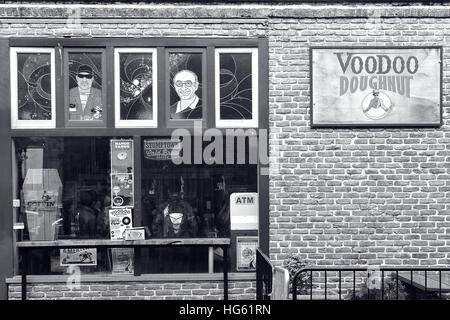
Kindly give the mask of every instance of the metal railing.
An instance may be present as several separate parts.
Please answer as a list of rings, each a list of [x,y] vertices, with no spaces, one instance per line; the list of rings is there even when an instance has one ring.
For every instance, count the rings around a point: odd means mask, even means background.
[[[270,296],[272,292],[273,276],[273,266],[268,257],[257,247],[256,256],[256,300],[270,300]]]
[[[315,267],[307,267],[298,271],[294,276],[292,280],[292,299],[297,301],[297,294],[301,288],[303,296],[309,297],[309,300],[313,300],[314,284],[313,279],[318,278],[320,281],[317,292],[321,293],[321,300],[328,300],[329,296],[328,292],[329,286],[330,273],[334,273],[332,275],[335,293],[332,297],[342,300],[344,289],[347,293],[347,298],[364,300],[381,299],[397,300],[401,299],[410,300],[415,300],[419,294],[426,299],[431,297],[442,299],[444,293],[450,293],[450,268],[385,267],[337,267],[333,268]],[[403,289],[407,288],[410,294],[403,294],[399,296],[399,288]],[[299,281],[303,282],[303,287],[299,288]],[[358,279],[363,281],[358,283],[356,281],[358,272]],[[314,273],[320,274],[313,278]],[[346,285],[343,289],[343,280]],[[350,277],[346,276],[343,274],[350,274]],[[322,284],[323,289],[319,288]]]

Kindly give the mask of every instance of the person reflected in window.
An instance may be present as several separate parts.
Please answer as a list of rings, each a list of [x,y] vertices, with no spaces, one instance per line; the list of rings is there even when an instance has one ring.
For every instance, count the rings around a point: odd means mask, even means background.
[[[195,73],[189,70],[182,70],[175,74],[173,81],[173,85],[177,94],[180,100],[174,104],[170,107],[170,111],[171,119],[202,119],[202,107],[199,103],[200,100],[196,93],[199,87],[198,77]]]
[[[103,109],[102,102],[102,91],[92,86],[94,75],[92,68],[87,65],[81,65],[78,69],[76,77],[77,86],[69,90],[69,120],[102,120],[102,113]]]
[[[96,216],[95,212],[92,207],[93,201],[93,197],[90,192],[85,191],[80,193],[79,204],[77,210],[78,215],[79,219],[79,227],[80,237],[87,238],[96,238]]]
[[[198,234],[198,224],[196,216],[194,215],[192,206],[181,198],[179,180],[176,180],[170,184],[168,190],[168,199],[153,210],[152,228],[151,232],[154,237],[182,237],[186,238],[191,237],[196,237]]]

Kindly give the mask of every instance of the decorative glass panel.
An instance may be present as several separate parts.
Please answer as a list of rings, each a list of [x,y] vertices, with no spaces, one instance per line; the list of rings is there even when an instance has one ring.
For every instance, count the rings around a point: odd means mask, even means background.
[[[55,83],[54,48],[24,48],[14,47],[10,49],[11,69],[11,128],[51,128],[55,127]]]
[[[50,53],[18,53],[17,56],[18,102],[18,120],[52,120],[52,115],[51,108],[52,104],[51,93],[51,58]]]
[[[72,52],[68,54],[69,82],[69,121],[103,121],[105,117],[105,106],[103,101],[102,72],[102,53],[98,52]]]
[[[203,89],[202,68],[202,53],[169,53],[170,85],[170,95],[169,99],[170,105],[170,119],[203,119],[202,102]]]
[[[258,87],[257,83],[258,79],[257,49],[216,49],[216,122],[218,127],[230,126],[231,127],[256,127],[258,124],[258,97],[257,93]]]
[[[153,70],[153,61],[154,57],[152,53],[144,52],[120,52],[119,55],[120,80],[119,84],[120,96],[120,110],[119,114],[120,120],[150,120],[154,119],[154,107],[155,103],[154,88],[156,85],[154,82],[155,70]]]

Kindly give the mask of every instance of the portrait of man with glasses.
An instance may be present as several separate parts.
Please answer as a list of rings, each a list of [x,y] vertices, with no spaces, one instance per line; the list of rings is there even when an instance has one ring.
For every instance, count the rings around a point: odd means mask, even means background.
[[[189,70],[181,70],[174,75],[173,82],[173,86],[180,100],[170,106],[170,119],[202,119],[202,107],[199,98],[196,93],[199,87],[198,77],[195,73]]]
[[[102,120],[102,113],[103,109],[102,104],[102,94],[101,90],[93,87],[92,84],[94,80],[94,76],[92,68],[87,65],[82,65],[78,68],[76,76],[77,86],[69,90],[69,120]]]

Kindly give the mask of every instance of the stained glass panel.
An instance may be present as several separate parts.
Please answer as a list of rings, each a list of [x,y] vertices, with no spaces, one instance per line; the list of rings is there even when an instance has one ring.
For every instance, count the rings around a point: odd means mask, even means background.
[[[169,99],[170,107],[170,119],[202,119],[203,115],[202,108],[203,79],[202,78],[202,53],[169,53],[170,85],[170,95]]]
[[[153,55],[150,53],[119,53],[120,73],[120,120],[150,120],[154,118],[153,109],[153,88],[155,84],[153,82]]]
[[[105,110],[103,101],[102,86],[102,53],[96,52],[92,53],[84,52],[72,52],[68,54],[69,82],[69,120],[87,120],[91,121],[93,120],[102,121],[105,117]]]
[[[252,105],[252,53],[220,53],[220,120],[248,120],[253,118]]]
[[[52,120],[51,77],[51,57],[50,53],[17,53],[17,95],[18,120]]]

